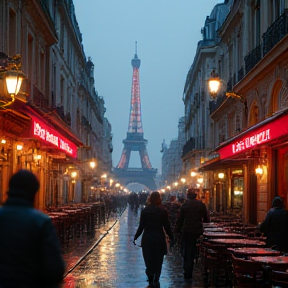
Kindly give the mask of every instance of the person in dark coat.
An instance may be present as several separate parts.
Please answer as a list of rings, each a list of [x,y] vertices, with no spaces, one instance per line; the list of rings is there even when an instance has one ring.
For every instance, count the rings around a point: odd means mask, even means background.
[[[184,279],[192,279],[194,262],[197,250],[197,241],[199,237],[203,234],[203,222],[209,222],[209,216],[205,204],[201,201],[196,199],[197,193],[192,189],[188,189],[187,194],[187,200],[181,205],[179,217],[176,222],[176,233],[181,233],[182,237],[184,253],[183,257],[184,259],[183,263],[184,275]]]
[[[158,191],[154,191],[148,198],[148,205],[142,210],[140,218],[140,222],[136,233],[134,237],[134,245],[138,237],[143,233],[141,241],[142,251],[145,264],[146,268],[146,274],[148,278],[149,283],[149,287],[160,287],[160,283],[159,280],[161,273],[164,255],[167,255],[166,233],[171,241],[175,240],[174,239],[169,220],[167,211],[162,205],[161,195]]]
[[[49,216],[33,208],[35,195],[39,188],[39,182],[34,174],[27,170],[20,170],[12,176],[9,182],[8,198],[0,209],[0,288],[39,288],[58,287],[62,280],[65,270],[65,264],[61,252],[59,240],[55,229]]]
[[[267,213],[264,221],[260,224],[259,228],[260,232],[264,233],[264,236],[266,236],[266,246],[269,247],[275,246],[278,251],[288,252],[288,214],[284,207],[284,203],[281,197],[278,196],[273,199],[272,203],[272,207]]]

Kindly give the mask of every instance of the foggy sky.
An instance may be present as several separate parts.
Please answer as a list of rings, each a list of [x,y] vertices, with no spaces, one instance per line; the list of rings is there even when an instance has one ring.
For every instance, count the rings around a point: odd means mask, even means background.
[[[95,87],[99,95],[104,97],[106,111],[105,116],[112,125],[113,141],[113,166],[115,167],[119,162],[123,147],[122,141],[126,138],[129,118],[132,80],[132,70],[131,61],[135,53],[135,40],[138,44],[137,54],[142,63],[139,70],[140,80],[140,90],[142,121],[144,132],[144,138],[148,140],[147,149],[152,166],[161,172],[161,145],[164,139],[168,146],[172,139],[177,138],[179,117],[184,116],[184,104],[182,100],[184,86],[187,74],[195,56],[197,44],[202,38],[201,29],[204,25],[205,20],[217,3],[223,3],[225,0],[73,0],[75,7],[75,13],[83,39],[84,52],[87,58],[91,57],[94,64]],[[140,167],[140,157],[132,152],[129,167]]]

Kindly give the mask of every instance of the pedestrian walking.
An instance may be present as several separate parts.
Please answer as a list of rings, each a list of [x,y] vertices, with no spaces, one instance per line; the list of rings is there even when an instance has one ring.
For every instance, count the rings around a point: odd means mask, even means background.
[[[197,250],[197,241],[199,237],[203,234],[203,222],[209,222],[209,218],[206,206],[201,200],[196,200],[197,194],[194,189],[188,189],[187,194],[187,198],[185,202],[181,205],[179,217],[176,222],[176,232],[181,233],[181,237],[183,245],[183,259],[184,279],[192,279],[194,263],[195,258]]]
[[[153,191],[150,196],[149,194],[147,206],[142,210],[140,217],[140,222],[136,234],[135,234],[133,243],[136,245],[136,241],[139,236],[143,233],[141,241],[142,253],[144,260],[146,268],[146,274],[148,278],[149,287],[160,288],[160,283],[159,281],[161,273],[164,255],[167,255],[166,233],[172,243],[174,239],[169,220],[167,211],[162,205],[161,194],[157,191]]]
[[[12,176],[9,182],[8,198],[0,209],[0,288],[7,288],[17,287],[26,288],[40,288],[38,287],[53,288],[58,287],[62,280],[65,270],[65,265],[61,253],[60,245],[56,231],[49,216],[33,208],[35,195],[39,188],[39,182],[34,174],[27,170],[20,170]]]
[[[266,246],[269,247],[275,246],[276,249],[283,252],[288,252],[288,214],[284,207],[284,200],[278,196],[273,199],[272,203],[272,207],[267,213],[264,221],[259,225],[259,229],[266,237]]]
[[[164,205],[168,212],[169,219],[171,226],[173,232],[175,229],[176,221],[178,218],[180,210],[181,205],[177,200],[176,195],[171,195],[169,201],[167,201]]]

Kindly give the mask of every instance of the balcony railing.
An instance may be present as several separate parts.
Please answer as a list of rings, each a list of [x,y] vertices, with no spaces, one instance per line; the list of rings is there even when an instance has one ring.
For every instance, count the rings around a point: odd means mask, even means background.
[[[283,14],[277,18],[262,36],[264,42],[257,46],[250,52],[246,55],[244,59],[245,63],[245,72],[246,74],[255,67],[256,64],[275,46],[284,38],[284,36],[288,34],[288,9],[285,9]],[[240,81],[240,78],[237,79]]]
[[[28,78],[26,81],[26,87],[27,94],[32,96],[30,99],[31,103],[36,107],[42,111],[46,113],[51,111],[52,110],[50,105],[49,104],[49,98],[42,93],[35,85],[31,85],[31,82]]]
[[[267,30],[263,35],[263,55],[266,55],[276,44],[280,42],[283,37],[287,34],[288,30],[288,9],[285,9],[284,13],[274,21],[274,22]]]
[[[244,69],[242,66],[238,72],[238,81],[242,81],[241,80],[244,76]]]
[[[251,52],[246,55],[244,59],[245,63],[245,65],[246,73],[247,73],[261,60],[262,56],[262,44],[260,44],[254,48]]]

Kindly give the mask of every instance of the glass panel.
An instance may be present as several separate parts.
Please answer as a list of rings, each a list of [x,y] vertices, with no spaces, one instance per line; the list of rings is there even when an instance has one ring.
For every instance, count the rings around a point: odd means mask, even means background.
[[[232,179],[232,207],[235,208],[242,208],[243,202],[243,195],[244,181],[243,177],[234,176]]]

